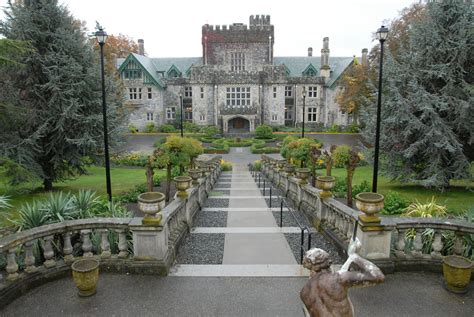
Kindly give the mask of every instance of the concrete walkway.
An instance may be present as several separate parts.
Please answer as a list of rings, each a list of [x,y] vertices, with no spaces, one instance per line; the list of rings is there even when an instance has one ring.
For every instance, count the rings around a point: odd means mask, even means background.
[[[290,248],[283,234],[281,233],[261,233],[258,228],[262,227],[269,228],[278,228],[271,211],[268,209],[264,211],[257,212],[253,210],[249,211],[228,211],[227,227],[232,228],[246,228],[248,233],[229,233],[225,235],[225,239],[223,264],[297,264]],[[246,165],[242,164],[234,164],[231,179],[231,186],[229,208],[267,208],[267,205],[261,193],[253,179]],[[252,227],[257,230],[252,233]]]

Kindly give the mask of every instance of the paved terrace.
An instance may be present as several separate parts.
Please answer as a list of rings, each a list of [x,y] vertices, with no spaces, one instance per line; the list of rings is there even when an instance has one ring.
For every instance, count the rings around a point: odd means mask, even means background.
[[[1,316],[58,316],[83,315],[96,316],[167,316],[303,316],[299,293],[307,279],[303,277],[280,278],[204,277],[167,277],[103,274],[100,277],[97,294],[89,298],[78,298],[72,278],[65,278],[41,286],[16,300],[0,312]],[[463,296],[452,295],[442,288],[442,274],[416,273],[396,273],[387,276],[385,284],[370,288],[352,289],[350,294],[357,316],[471,316],[474,311],[474,288],[471,284],[469,295]]]

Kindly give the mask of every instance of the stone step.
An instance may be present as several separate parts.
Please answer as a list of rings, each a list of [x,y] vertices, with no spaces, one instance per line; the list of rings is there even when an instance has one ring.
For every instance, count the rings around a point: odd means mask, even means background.
[[[264,196],[260,194],[261,195],[247,196],[233,196],[225,195],[213,196],[209,196],[208,199],[246,199],[265,198],[270,198],[270,196]],[[280,196],[274,195],[272,195],[271,198],[280,198]]]
[[[273,265],[269,264],[223,265],[203,265],[182,264],[172,267],[168,276],[209,277],[305,277],[309,276],[309,271],[300,265],[288,264],[275,264]]]

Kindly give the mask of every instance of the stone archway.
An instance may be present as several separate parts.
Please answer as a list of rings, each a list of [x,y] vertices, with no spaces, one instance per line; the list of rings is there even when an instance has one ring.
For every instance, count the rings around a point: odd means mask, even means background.
[[[247,119],[243,117],[238,116],[228,120],[228,126],[227,124],[228,129],[228,133],[249,133],[250,131],[250,121]]]

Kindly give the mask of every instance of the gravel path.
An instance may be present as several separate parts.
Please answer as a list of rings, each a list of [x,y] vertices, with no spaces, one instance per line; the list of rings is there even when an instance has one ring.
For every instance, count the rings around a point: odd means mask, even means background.
[[[225,234],[206,234],[202,233],[196,234],[190,234],[187,235],[180,248],[176,260],[176,264],[222,264],[224,249]]]
[[[333,264],[342,264],[343,262],[338,253],[332,244],[326,240],[317,232],[313,232],[311,236],[311,248],[316,248],[314,247],[320,248],[324,250],[329,253],[331,259]],[[298,233],[284,233],[285,237],[298,263],[300,263],[300,251],[301,235]],[[307,251],[307,234],[305,234],[304,245],[305,251]]]
[[[205,212],[201,211],[197,214],[194,225],[196,227],[226,227],[227,223],[227,212],[221,212],[223,211],[215,212]]]
[[[203,208],[205,208],[210,207],[208,208],[216,207],[225,208],[229,207],[229,199],[220,199],[212,198],[212,196],[209,196],[209,197],[206,201],[203,206]]]

